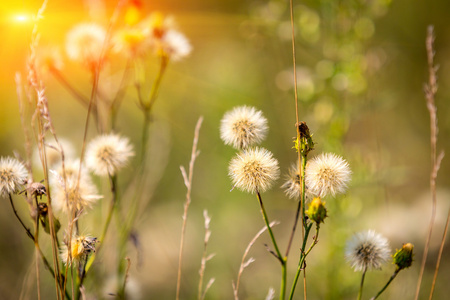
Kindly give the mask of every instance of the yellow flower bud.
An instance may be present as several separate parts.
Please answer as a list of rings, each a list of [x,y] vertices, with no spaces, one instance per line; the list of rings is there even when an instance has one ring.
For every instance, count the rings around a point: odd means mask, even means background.
[[[327,216],[327,211],[324,202],[322,202],[320,197],[315,197],[310,204],[310,205],[307,211],[309,218],[318,224],[322,223]]]
[[[413,251],[414,245],[410,243],[405,243],[407,244],[403,244],[402,248],[397,250],[395,254],[393,256],[394,262],[397,266],[399,270],[407,268],[411,266],[413,261]]]

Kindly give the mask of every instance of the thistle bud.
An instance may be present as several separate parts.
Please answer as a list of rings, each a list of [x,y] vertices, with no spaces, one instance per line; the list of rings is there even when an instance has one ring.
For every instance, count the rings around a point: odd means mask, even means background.
[[[407,268],[411,266],[413,261],[413,251],[414,245],[410,243],[405,243],[407,244],[403,244],[402,248],[397,250],[393,256],[393,263],[397,265],[398,269],[401,270]]]
[[[324,201],[322,202],[320,197],[315,197],[312,201],[307,211],[309,218],[318,224],[322,223],[327,216],[327,212]]]

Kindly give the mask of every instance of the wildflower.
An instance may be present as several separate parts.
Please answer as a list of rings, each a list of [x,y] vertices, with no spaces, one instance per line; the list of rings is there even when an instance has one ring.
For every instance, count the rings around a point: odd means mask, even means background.
[[[407,268],[411,266],[413,261],[413,253],[414,245],[410,243],[405,243],[407,244],[403,244],[402,248],[397,250],[393,256],[394,262],[397,266],[399,270],[401,270]]]
[[[315,197],[312,201],[307,211],[308,217],[312,220],[317,224],[318,224],[322,223],[327,216],[327,212],[324,201],[322,202],[320,197]]]
[[[125,28],[117,32],[113,38],[114,42],[114,50],[118,52],[125,52],[126,55],[132,57],[145,54],[151,47],[151,43],[149,42],[148,35],[142,28],[138,27],[132,27],[130,28]]]
[[[92,23],[81,23],[71,29],[67,35],[66,44],[66,51],[70,59],[81,62],[81,63],[91,67],[95,66],[99,61],[106,37],[106,32],[104,28],[99,25]]]
[[[128,139],[115,134],[106,134],[97,137],[91,141],[87,147],[86,154],[86,163],[89,169],[99,176],[109,175],[112,176],[121,168],[125,166],[128,162],[130,157],[134,155],[133,148]]]
[[[279,172],[278,161],[273,156],[271,152],[263,148],[255,148],[253,149],[246,149],[231,160],[229,167],[229,175],[231,178],[234,186],[242,190],[252,193],[259,192],[263,192],[271,187],[272,183],[279,177]]]
[[[182,33],[172,29],[166,32],[161,38],[159,43],[159,47],[157,49],[158,55],[167,57],[175,61],[177,61],[189,55],[192,50],[192,46],[186,37]]]
[[[80,178],[78,180],[79,162],[76,161],[67,165],[65,180],[61,172],[61,170],[58,172],[52,170],[53,178],[57,180],[57,182],[53,184],[53,206],[57,211],[61,211],[66,213],[72,211],[72,209],[80,210],[91,207],[95,202],[104,196],[99,195],[96,187],[93,183],[89,175],[86,171],[82,171]]]
[[[240,107],[236,107],[232,110],[227,112],[222,119],[220,128],[221,138],[225,143],[227,145],[231,145],[237,149],[244,149],[252,145],[260,143],[265,138],[268,129],[267,120],[263,115],[261,111],[257,111],[254,107],[242,106]]]
[[[141,18],[143,7],[143,5],[141,1],[137,0],[131,0],[130,2],[129,0],[125,8],[124,19],[125,23],[132,26],[137,24]]]
[[[65,264],[70,266],[74,262],[78,262],[80,261],[92,252],[95,252],[95,244],[98,242],[97,239],[89,236],[85,236],[81,235],[82,236],[76,236],[72,237],[71,241],[70,254],[68,245],[63,245],[60,250],[60,255],[61,259]]]
[[[0,157],[0,196],[6,196],[9,194],[19,192],[21,186],[27,182],[27,177],[28,173],[24,165],[16,159],[9,157]]]
[[[152,13],[145,19],[139,24],[148,30],[151,37],[155,39],[160,39],[164,36],[166,32],[176,27],[173,17],[169,16],[166,16],[162,13],[157,11]]]
[[[380,269],[382,264],[389,260],[390,254],[390,250],[388,241],[386,238],[372,230],[368,230],[368,231],[357,233],[347,242],[346,251],[346,257],[352,268],[356,271],[365,271],[371,269]]]
[[[307,164],[305,172],[305,181],[309,191],[313,194],[317,196],[323,197],[329,194],[334,196],[339,193],[344,193],[351,178],[351,171],[347,162],[341,157],[331,153],[326,153],[318,156],[309,161]]]

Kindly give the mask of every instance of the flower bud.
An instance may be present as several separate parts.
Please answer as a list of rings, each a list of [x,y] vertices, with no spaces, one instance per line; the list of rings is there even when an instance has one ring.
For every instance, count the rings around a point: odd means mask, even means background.
[[[325,207],[325,203],[321,201],[321,197],[315,197],[312,201],[307,211],[309,218],[318,224],[322,223],[327,216],[327,211]]]
[[[395,254],[393,256],[393,263],[397,265],[398,269],[401,270],[407,268],[411,266],[413,261],[413,251],[414,245],[410,243],[405,243],[407,244],[403,244],[402,248],[397,250]]]

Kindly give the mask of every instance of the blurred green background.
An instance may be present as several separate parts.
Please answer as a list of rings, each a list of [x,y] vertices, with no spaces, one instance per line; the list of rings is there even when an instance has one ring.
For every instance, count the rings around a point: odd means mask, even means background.
[[[429,181],[430,165],[429,118],[422,86],[428,79],[425,40],[427,25],[434,24],[436,38],[435,47],[439,89],[436,97],[439,125],[438,150],[450,151],[450,106],[447,102],[450,97],[450,27],[448,23],[449,1],[324,0],[320,1],[294,1],[300,119],[306,121],[317,143],[313,156],[323,152],[335,152],[349,161],[354,176],[347,194],[336,199],[326,199],[330,216],[321,228],[319,243],[307,259],[308,299],[355,299],[361,275],[349,267],[344,258],[344,243],[353,233],[372,228],[388,237],[393,251],[407,241],[415,244],[415,264],[409,269],[402,272],[380,299],[413,299],[431,212]],[[142,299],[171,299],[175,297],[178,255],[185,190],[179,166],[188,166],[195,123],[200,116],[205,116],[198,146],[201,153],[196,162],[184,255],[181,299],[196,299],[204,230],[203,210],[207,209],[211,219],[211,237],[207,252],[217,254],[206,265],[206,279],[216,278],[205,299],[233,299],[231,281],[236,279],[242,255],[249,241],[264,225],[255,196],[231,189],[227,164],[236,151],[223,144],[219,136],[220,120],[225,112],[238,105],[250,105],[262,110],[269,123],[269,135],[262,145],[273,152],[280,164],[282,176],[273,189],[263,195],[269,217],[282,223],[273,229],[283,249],[286,245],[297,204],[285,197],[280,187],[290,165],[296,158],[292,141],[295,134],[295,121],[289,10],[288,1],[246,1],[168,0],[170,1],[143,1],[145,14],[156,10],[174,16],[180,30],[187,36],[193,47],[191,55],[179,62],[170,63],[154,108],[149,151],[151,175],[145,196],[149,202],[136,219],[136,230],[142,247],[138,250],[130,245],[128,253],[132,262],[130,278]],[[14,22],[15,13],[35,14],[42,2],[24,0],[0,5],[0,37],[3,43],[0,49],[0,128],[1,156],[13,156],[13,150],[25,155],[14,77],[16,71],[26,74],[26,64],[33,23],[29,22]],[[4,209],[0,211],[0,293],[2,299],[35,299],[34,249],[4,198]],[[72,26],[83,21],[94,21],[106,26],[116,1],[72,1],[65,3],[50,0],[39,25],[40,45],[59,45],[64,49],[65,34]],[[50,110],[58,135],[70,139],[80,152],[86,111],[55,78],[48,73],[44,78]],[[257,260],[243,272],[240,299],[263,299],[271,286],[278,292],[280,273],[278,262],[265,250],[264,243],[271,243],[265,233],[253,247],[249,255]],[[444,157],[437,181],[438,202],[437,216],[420,298],[427,300],[449,204],[450,159]],[[142,120],[135,91],[129,88],[118,117],[118,130],[139,149]],[[109,257],[114,257],[115,247],[112,232],[99,267],[101,279],[86,279],[88,298],[104,297],[110,274]],[[83,68],[65,59],[64,74],[85,96],[90,94],[90,76]],[[99,186],[105,194],[105,201],[82,219],[83,230],[95,236],[100,235],[101,210],[108,206],[108,186],[98,179]],[[445,246],[434,299],[447,299],[450,292],[450,252]],[[380,271],[369,272],[366,278],[365,299],[375,294],[394,271],[394,266],[387,265]],[[102,74],[100,89],[112,91],[124,67],[124,58],[116,57]],[[43,300],[55,297],[53,283],[47,272],[41,267]],[[295,271],[300,240],[298,235],[289,260],[288,287]],[[145,64],[150,84],[155,75],[157,60],[150,56]],[[20,213],[31,227],[26,203],[17,203]],[[123,174],[122,185],[133,172],[133,163]],[[89,134],[89,140],[96,135],[94,128]],[[50,250],[43,237],[44,250]],[[300,286],[296,299],[302,299]]]

